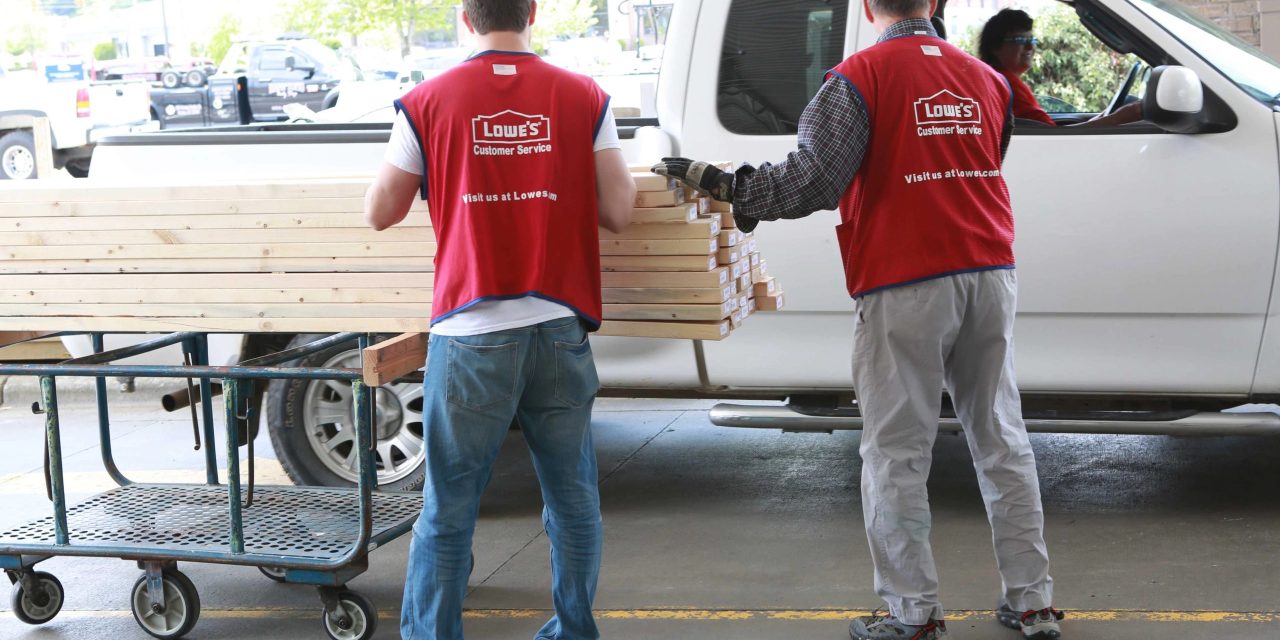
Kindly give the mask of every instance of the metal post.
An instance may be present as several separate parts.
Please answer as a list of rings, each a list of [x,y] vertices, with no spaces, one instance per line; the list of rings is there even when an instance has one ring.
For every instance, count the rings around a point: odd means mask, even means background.
[[[95,387],[98,415],[101,455],[105,469],[111,478],[120,486],[132,484],[131,480],[122,474],[115,462],[113,456],[106,381],[106,377],[100,376],[95,378]],[[94,353],[101,353],[105,350],[104,343],[104,335],[100,333],[92,333],[92,340]]]
[[[200,382],[200,390],[201,416],[205,445],[206,480],[207,484],[214,485],[219,484],[214,435],[214,418],[212,402],[212,385],[208,377],[201,377]],[[208,335],[201,333],[195,337],[196,353],[196,365],[201,366],[208,366],[209,359]]]
[[[360,380],[352,380],[355,420],[358,475],[359,513],[363,532],[372,532],[372,491],[377,482],[372,447],[375,440],[373,431],[374,425],[371,419],[371,390]]]
[[[41,376],[40,382],[45,415],[49,467],[53,498],[56,544],[66,546],[69,542],[61,446],[55,378],[51,376]]]
[[[238,424],[238,411],[241,392],[239,380],[228,378],[223,381],[224,396],[226,409],[226,445],[230,524],[230,546],[232,554],[244,554],[243,526],[239,468],[237,428]]]

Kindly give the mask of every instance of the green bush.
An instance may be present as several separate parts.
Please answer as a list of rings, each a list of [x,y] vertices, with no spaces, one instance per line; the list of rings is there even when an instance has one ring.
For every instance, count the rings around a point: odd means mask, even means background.
[[[95,60],[103,61],[108,60],[113,60],[117,58],[117,52],[115,42],[103,42],[95,45],[93,51],[93,55]]]

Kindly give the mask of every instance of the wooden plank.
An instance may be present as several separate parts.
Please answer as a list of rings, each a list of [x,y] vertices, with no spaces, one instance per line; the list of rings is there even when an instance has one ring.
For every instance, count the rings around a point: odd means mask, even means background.
[[[363,378],[366,385],[379,386],[393,381],[424,366],[427,351],[428,337],[427,333],[407,333],[363,349]]]
[[[142,304],[161,303],[206,304],[229,303],[295,303],[302,304],[321,303],[431,303],[433,291],[429,288],[402,289],[394,288],[266,288],[174,289],[139,287],[135,288],[77,289],[0,289],[0,312],[11,312],[17,315],[28,315],[14,310],[16,306],[47,304]],[[234,281],[228,284],[239,285]]]
[[[0,232],[0,247],[99,245],[152,245],[249,244],[260,245],[306,243],[339,243],[362,242],[367,243],[434,242],[432,231],[428,227],[392,228],[382,232],[367,228],[330,229],[322,228],[184,230],[174,229],[66,231],[50,232]]]
[[[431,304],[417,303],[394,304],[342,303],[302,303],[248,304],[238,303],[192,304],[147,302],[143,304],[59,304],[53,303],[13,305],[5,306],[16,310],[14,314],[29,317],[73,317],[80,316],[128,318],[138,316],[152,317],[227,318],[312,318],[335,317],[358,318],[418,318],[429,317]]]
[[[703,215],[712,213],[712,198],[708,196],[699,196],[696,199],[699,215]]]
[[[178,260],[166,259],[48,260],[16,261],[0,259],[0,274],[81,273],[236,273],[287,272],[322,273],[335,272],[387,272],[434,271],[433,259],[429,257],[406,257],[391,258],[381,257],[372,258],[360,257],[326,258],[190,259]],[[692,270],[687,268],[666,270]],[[619,269],[633,271],[638,269]]]
[[[770,295],[764,296],[760,296],[755,299],[756,308],[762,311],[776,311],[781,310],[785,307],[784,292],[780,290]]]
[[[752,269],[758,268],[761,262],[761,258],[759,252],[754,252],[749,254]]]
[[[732,203],[713,199],[710,205],[711,212],[720,213],[732,213]]]
[[[748,292],[752,292],[754,283],[752,280],[749,271],[738,279],[737,284],[740,291]]]
[[[607,288],[641,288],[648,287],[671,288],[718,288],[729,284],[728,269],[718,268],[710,271],[695,272],[691,271],[660,272],[624,271],[609,271],[601,274],[602,285]]]
[[[181,229],[333,229],[339,228],[369,229],[360,213],[340,213],[268,214],[227,214],[152,216],[135,216],[131,215],[80,217],[0,217],[0,231],[10,232],[19,231],[41,232],[58,231]],[[431,227],[431,220],[426,212],[413,212],[403,221],[391,229]]]
[[[71,358],[60,338],[46,338],[12,345],[0,349],[0,362],[62,361]],[[5,344],[4,332],[0,332],[0,345]]]
[[[158,200],[127,200],[131,193],[109,194],[98,199],[83,201],[63,199],[61,192],[51,198],[0,203],[0,217],[87,217],[125,215],[136,216],[176,216],[197,215],[289,213],[297,214],[320,213],[344,213],[360,217],[364,208],[363,197],[336,198],[310,197],[300,194],[296,197],[259,199],[240,198],[229,192],[224,198],[210,198],[195,200],[166,199]],[[425,213],[425,206],[417,205],[410,210]],[[72,188],[65,193],[71,196],[80,195]]]
[[[737,247],[727,247],[716,250],[716,252],[718,263],[722,265],[737,264],[741,259],[741,255]]]
[[[15,290],[46,291],[61,289],[144,289],[149,287],[187,290],[210,289],[225,289],[229,283],[225,279],[207,277],[197,274],[155,274],[113,273],[109,274],[78,274],[0,275],[0,289]],[[354,273],[335,273],[322,274],[304,273],[267,273],[239,275],[231,283],[238,289],[260,288],[299,289],[331,288],[335,289],[428,288],[433,286],[433,274],[420,272]]]
[[[693,205],[676,205],[671,207],[635,208],[632,212],[632,224],[684,223],[693,221],[698,219],[697,207]]]
[[[696,240],[608,240],[601,238],[600,243],[601,256],[688,256],[692,255],[705,256],[716,250],[717,242],[715,238]]]
[[[666,207],[678,205],[684,203],[684,195],[682,190],[671,190],[669,191],[638,191],[634,206],[638,208]]]
[[[741,232],[735,228],[736,229],[729,229],[721,230],[719,234],[719,246],[723,248],[726,247],[733,247],[738,245],[743,241],[743,236]]]
[[[762,297],[772,295],[777,291],[776,282],[775,278],[769,277],[761,281],[754,283],[754,293],[756,297]]]
[[[35,157],[35,178],[52,178],[54,174],[53,153],[53,143],[49,119],[45,117],[34,117],[33,122],[33,142]]]
[[[435,242],[377,242],[365,243],[353,242],[349,243],[254,244],[140,245],[17,246],[0,249],[0,261],[31,261],[90,260],[163,259],[178,263],[200,258],[230,259],[235,258],[288,258],[427,257],[435,256]]]
[[[713,254],[704,256],[601,256],[601,271],[714,271],[717,266],[716,258]],[[0,262],[1,270],[4,262]]]
[[[721,225],[722,229],[737,228],[736,222],[731,212],[714,213],[721,218]],[[712,211],[714,212],[714,206]]]
[[[343,318],[227,318],[132,317],[128,318],[83,316],[77,317],[46,317],[0,316],[0,330],[42,327],[54,331],[180,331],[233,332],[337,332],[348,331],[371,332],[424,332],[429,330],[430,320],[425,318],[369,318],[365,317]]]
[[[607,304],[663,304],[667,303],[690,304],[720,304],[730,299],[730,286],[724,286],[717,288],[606,288],[602,290],[602,301]]]
[[[622,233],[614,233],[602,228],[599,236],[603,240],[648,239],[710,239],[716,237],[720,232],[719,221],[698,219],[684,224],[639,224],[633,223],[627,226]]]
[[[657,322],[605,320],[597,334],[605,336],[620,336],[708,340],[717,341],[728,337],[730,330],[729,321],[707,322]]]
[[[728,317],[733,311],[730,301],[718,304],[603,304],[603,312],[606,319],[629,320],[701,321],[714,321]]]
[[[84,202],[204,200],[236,201],[266,199],[363,198],[371,181],[367,179],[330,179],[319,181],[296,181],[261,183],[245,181],[180,185],[157,185],[140,182],[136,184],[124,183],[118,180],[96,180],[91,178],[71,181],[61,181],[55,186],[47,182],[13,183],[0,190],[0,203],[61,202]]]
[[[638,172],[632,171],[631,176],[635,182],[637,191],[644,192],[650,192],[669,191],[678,188],[678,183],[676,179],[651,173],[650,171]]]

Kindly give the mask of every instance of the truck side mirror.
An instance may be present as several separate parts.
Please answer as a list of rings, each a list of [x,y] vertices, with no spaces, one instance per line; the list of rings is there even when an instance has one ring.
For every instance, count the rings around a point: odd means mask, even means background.
[[[295,69],[296,60],[294,56],[291,55],[286,57],[284,63],[286,69],[291,70]]]
[[[1167,131],[1177,133],[1195,133],[1205,130],[1204,122],[1200,116],[1204,108],[1204,89],[1194,70],[1180,66],[1158,66],[1152,70],[1143,99],[1144,118]]]

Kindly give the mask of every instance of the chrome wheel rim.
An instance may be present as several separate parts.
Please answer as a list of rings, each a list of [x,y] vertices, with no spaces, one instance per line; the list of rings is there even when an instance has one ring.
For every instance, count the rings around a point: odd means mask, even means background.
[[[426,457],[423,437],[422,388],[419,384],[404,383],[380,386],[376,392],[376,445],[374,458],[379,486],[409,478],[420,466]],[[303,420],[308,443],[325,468],[346,481],[354,483],[358,481],[351,382],[347,381],[315,381],[309,384],[304,395]],[[324,368],[360,368],[359,351],[352,350],[335,355],[323,364]]]
[[[8,148],[0,159],[0,165],[7,176],[11,179],[28,179],[34,176],[35,161],[31,152],[24,147],[15,145]]]

